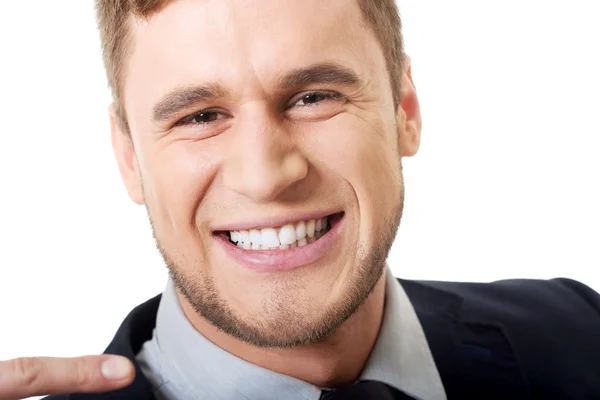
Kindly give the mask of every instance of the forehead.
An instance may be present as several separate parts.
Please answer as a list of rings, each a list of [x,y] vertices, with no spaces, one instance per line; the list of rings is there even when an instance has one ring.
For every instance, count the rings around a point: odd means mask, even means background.
[[[124,85],[127,108],[131,106],[130,95],[135,91],[136,103],[140,98],[153,99],[174,87],[216,81],[243,91],[268,90],[273,77],[279,76],[287,70],[324,62],[340,63],[363,75],[385,67],[382,54],[372,32],[365,24],[356,0],[181,0],[173,2],[147,20],[139,19],[132,20],[133,50],[126,65],[127,73]]]

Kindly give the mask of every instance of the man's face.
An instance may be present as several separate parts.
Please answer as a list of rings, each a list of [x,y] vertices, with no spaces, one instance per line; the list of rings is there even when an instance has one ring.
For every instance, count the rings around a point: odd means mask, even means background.
[[[332,332],[364,301],[380,277],[402,213],[403,195],[399,141],[400,126],[395,108],[383,53],[355,1],[279,0],[257,2],[240,0],[200,1],[175,1],[147,20],[132,21],[133,48],[125,66],[124,99],[133,145],[130,158],[117,155],[122,168],[130,168],[140,179],[127,182],[131,194],[136,183],[144,189],[137,201],[146,204],[156,239],[177,286],[191,306],[213,324],[243,340],[262,346],[288,346],[311,342]],[[116,138],[126,150],[126,138]],[[312,223],[322,228],[313,235]]]

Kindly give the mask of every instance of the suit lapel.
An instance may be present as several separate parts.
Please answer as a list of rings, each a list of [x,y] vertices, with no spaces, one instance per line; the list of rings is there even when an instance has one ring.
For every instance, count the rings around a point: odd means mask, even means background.
[[[68,396],[68,400],[155,400],[152,388],[150,384],[142,372],[139,364],[136,359],[136,355],[142,347],[143,343],[151,339],[156,322],[156,317],[161,296],[159,295],[152,299],[137,307],[126,317],[109,346],[105,351],[105,354],[115,354],[127,357],[134,364],[136,371],[135,381],[129,386],[120,390],[106,393],[94,394],[75,394]]]
[[[476,398],[495,399],[520,399],[531,398],[530,390],[502,324],[496,321],[483,321],[471,319],[463,311],[464,299],[459,295],[424,282],[399,280],[410,299],[420,320],[443,383],[448,399]]]
[[[456,392],[455,385],[463,379],[462,375],[466,364],[460,346],[461,341],[458,317],[462,303],[462,299],[454,294],[441,291],[431,287],[423,285],[415,281],[399,280],[411,301],[424,331],[448,398],[454,398],[453,394]]]

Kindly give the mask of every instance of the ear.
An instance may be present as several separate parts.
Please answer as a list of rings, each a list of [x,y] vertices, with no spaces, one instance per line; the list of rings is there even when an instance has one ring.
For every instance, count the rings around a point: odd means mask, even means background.
[[[113,104],[111,104],[109,108],[112,147],[116,158],[122,179],[126,187],[128,194],[133,201],[139,205],[144,204],[144,199],[142,187],[142,183],[140,171],[132,140],[129,135],[123,132],[118,121]]]
[[[402,157],[409,157],[416,154],[420,146],[422,122],[419,102],[416,91],[416,88],[412,79],[411,68],[411,61],[409,56],[405,55],[402,83],[401,101],[397,117],[399,133],[399,143]]]

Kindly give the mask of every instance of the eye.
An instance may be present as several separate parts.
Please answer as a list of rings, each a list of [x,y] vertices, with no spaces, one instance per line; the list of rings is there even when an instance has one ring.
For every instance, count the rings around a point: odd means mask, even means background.
[[[340,93],[327,91],[314,91],[312,92],[306,92],[302,93],[294,98],[293,102],[293,106],[305,107],[307,106],[314,105],[330,100],[340,101],[343,97]]]
[[[347,102],[345,96],[338,92],[330,91],[306,91],[298,94],[292,98],[286,111],[286,115],[290,120],[303,121],[322,121],[333,117],[343,112]]]
[[[205,125],[220,119],[227,118],[228,116],[220,111],[214,110],[204,110],[188,116],[182,119],[175,124],[176,126],[201,125]]]

